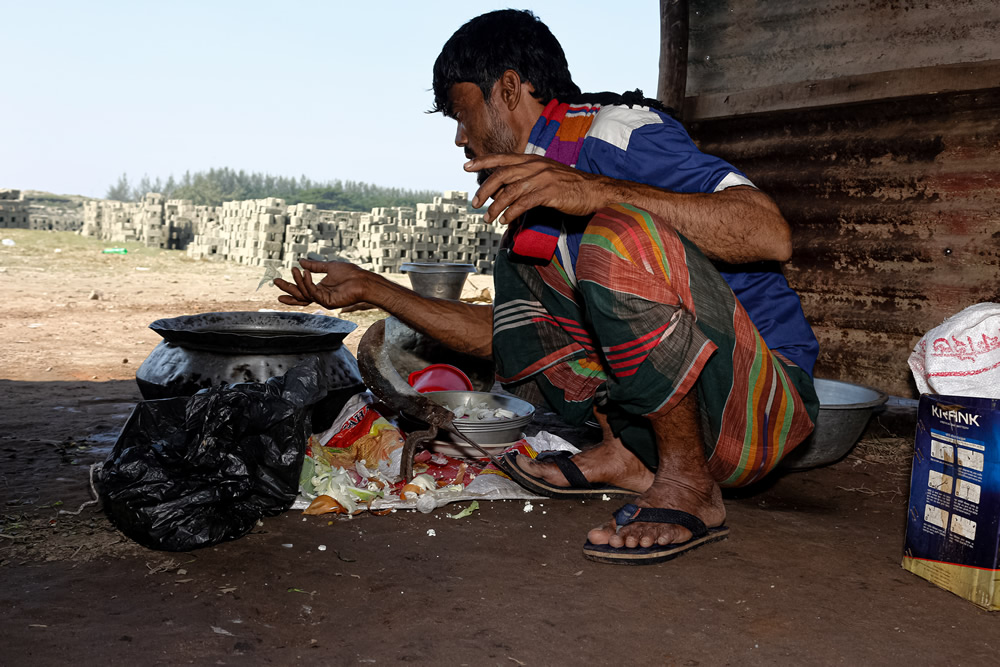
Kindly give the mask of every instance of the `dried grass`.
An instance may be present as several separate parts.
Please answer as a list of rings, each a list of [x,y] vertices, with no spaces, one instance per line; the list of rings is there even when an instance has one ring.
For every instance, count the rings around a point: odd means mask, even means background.
[[[908,472],[913,457],[913,438],[885,437],[870,436],[861,440],[852,451],[851,457],[870,463],[890,466],[899,469],[903,472]]]

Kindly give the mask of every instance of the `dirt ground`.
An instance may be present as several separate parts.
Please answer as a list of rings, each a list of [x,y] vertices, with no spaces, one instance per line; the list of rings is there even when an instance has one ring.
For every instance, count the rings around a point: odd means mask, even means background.
[[[130,248],[127,255],[102,255],[104,243],[67,233],[0,230],[16,246],[0,246],[0,507],[0,665],[95,664],[205,664],[662,665],[995,664],[1000,645],[999,618],[900,569],[909,479],[911,435],[904,419],[882,429],[877,423],[850,456],[832,467],[774,476],[764,485],[727,496],[731,538],[666,564],[639,569],[594,564],[580,555],[585,533],[618,506],[607,502],[554,501],[485,503],[470,518],[450,520],[447,507],[430,514],[405,512],[340,520],[290,513],[264,520],[249,536],[190,554],[147,551],[116,532],[96,505],[88,505],[90,464],[104,460],[139,395],[133,374],[160,339],[146,326],[155,319],[199,312],[280,308],[273,286],[255,291],[263,270],[230,264],[191,261],[178,252]],[[350,347],[379,313],[368,311],[347,315],[362,325],[347,341]]]

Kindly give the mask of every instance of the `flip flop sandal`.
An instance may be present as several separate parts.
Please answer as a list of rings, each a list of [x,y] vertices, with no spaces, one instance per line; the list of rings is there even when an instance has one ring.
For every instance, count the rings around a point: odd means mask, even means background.
[[[679,510],[660,508],[641,508],[633,504],[626,504],[615,513],[616,532],[622,527],[638,522],[660,523],[679,525],[691,531],[692,537],[687,542],[664,545],[655,544],[650,547],[616,548],[609,545],[597,545],[587,541],[583,549],[583,555],[588,559],[603,563],[626,565],[645,565],[665,562],[706,544],[726,539],[729,534],[729,528],[725,526],[709,528],[697,517],[689,513]]]
[[[555,498],[560,497],[579,499],[600,499],[605,496],[612,497],[635,497],[641,492],[608,485],[594,484],[588,481],[575,463],[571,461],[572,454],[565,451],[543,451],[537,456],[536,460],[555,463],[569,483],[569,486],[556,486],[543,479],[530,475],[515,464],[518,452],[508,452],[503,455],[501,469],[516,482],[526,489],[542,496]]]

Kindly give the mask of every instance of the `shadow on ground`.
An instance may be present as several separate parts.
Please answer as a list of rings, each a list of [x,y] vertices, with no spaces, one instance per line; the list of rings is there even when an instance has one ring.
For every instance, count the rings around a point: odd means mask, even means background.
[[[266,520],[242,539],[195,552],[175,554],[145,550],[117,534],[94,505],[73,514],[87,497],[87,469],[105,454],[139,394],[133,382],[0,382],[3,522],[0,550],[3,661],[14,665],[52,664],[70,655],[83,664],[142,661],[147,664],[301,664],[608,665],[907,664],[993,664],[998,650],[995,616],[900,569],[910,465],[905,456],[890,458],[863,446],[835,466],[775,477],[769,484],[727,499],[731,538],[660,566],[628,568],[596,564],[581,557],[586,530],[604,520],[618,505],[598,501],[494,502],[463,519],[450,519],[456,508],[331,520],[291,512]]]

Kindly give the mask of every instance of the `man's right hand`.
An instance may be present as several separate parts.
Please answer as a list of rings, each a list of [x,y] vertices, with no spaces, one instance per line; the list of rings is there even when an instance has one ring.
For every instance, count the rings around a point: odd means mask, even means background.
[[[342,308],[361,302],[367,302],[386,311],[417,331],[434,339],[459,352],[483,358],[490,358],[492,354],[492,338],[493,310],[491,305],[477,305],[450,300],[425,297],[382,276],[345,262],[321,262],[299,260],[304,270],[292,269],[294,283],[275,278],[274,284],[286,293],[278,297],[280,302],[287,305],[304,306],[314,302],[327,309]],[[317,283],[313,282],[312,273],[326,275]]]
[[[292,267],[293,283],[277,278],[273,283],[287,294],[278,297],[279,301],[287,305],[304,306],[314,302],[327,309],[341,308],[365,301],[365,283],[368,272],[348,262],[320,262],[302,259],[299,263],[305,271]],[[313,283],[312,273],[325,274],[318,283]]]

